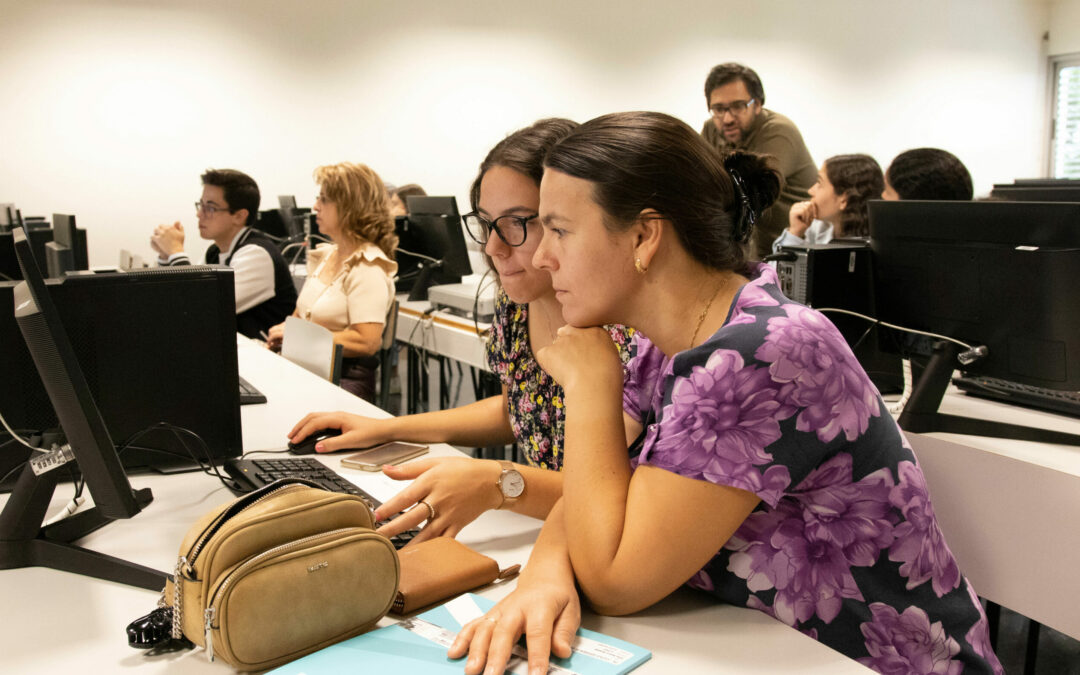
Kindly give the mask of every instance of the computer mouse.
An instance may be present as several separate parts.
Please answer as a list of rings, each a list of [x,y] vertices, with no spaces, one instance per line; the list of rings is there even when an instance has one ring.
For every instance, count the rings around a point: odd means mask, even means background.
[[[290,442],[288,445],[289,452],[293,454],[300,455],[315,454],[315,448],[316,444],[326,439],[338,436],[342,433],[340,429],[326,428],[328,429],[317,430],[301,441],[297,443]]]

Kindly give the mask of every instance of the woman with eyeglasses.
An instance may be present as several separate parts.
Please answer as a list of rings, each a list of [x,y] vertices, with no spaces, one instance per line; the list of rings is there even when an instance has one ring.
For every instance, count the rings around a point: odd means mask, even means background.
[[[529,673],[546,673],[550,654],[567,657],[581,617],[579,590],[598,613],[615,616],[640,612],[686,584],[725,603],[756,609],[881,673],[1001,673],[989,641],[987,617],[941,535],[918,459],[837,329],[819,313],[784,297],[772,267],[749,260],[748,245],[756,219],[780,194],[780,175],[764,157],[737,151],[723,159],[685,123],[661,113],[636,112],[607,115],[589,121],[547,153],[539,213],[545,232],[533,264],[550,273],[567,322],[552,345],[538,352],[539,363],[564,387],[566,415],[562,498],[552,509],[513,591],[483,616],[465,624],[447,653],[451,659],[467,655],[465,673],[501,672],[522,634],[526,635]],[[616,322],[636,328],[634,356],[624,369],[603,325]],[[701,626],[699,639],[707,640],[710,626]]]
[[[775,253],[783,246],[811,244],[826,244],[836,238],[868,237],[869,231],[868,200],[880,198],[884,185],[883,173],[876,159],[864,154],[837,155],[825,160],[818,172],[817,180],[809,189],[811,199],[794,204],[789,213],[789,225],[773,242],[772,248]]]
[[[369,446],[388,441],[441,442],[474,447],[514,443],[528,465],[468,458],[432,458],[412,461],[399,467],[384,467],[385,474],[396,479],[415,479],[411,485],[376,510],[379,521],[416,505],[427,506],[407,512],[379,529],[389,537],[428,521],[414,541],[442,535],[453,536],[486,510],[503,508],[543,519],[561,492],[563,417],[562,390],[536,362],[535,353],[551,344],[564,321],[549,274],[533,266],[532,257],[544,233],[538,221],[539,187],[546,152],[579,125],[567,119],[544,119],[514,133],[497,144],[485,158],[469,193],[473,211],[463,217],[469,234],[484,247],[484,254],[500,280],[495,315],[487,347],[487,361],[502,383],[502,394],[454,409],[388,419],[372,419],[341,412],[308,414],[288,435],[294,443],[323,428],[339,428],[345,433],[317,444],[316,452]],[[617,327],[608,330],[624,362],[627,358],[628,330]]]
[[[307,255],[308,276],[297,300],[294,316],[319,324],[334,333],[334,342],[343,346],[341,387],[368,401],[374,400],[377,357],[388,310],[394,299],[394,276],[398,268],[394,258],[397,242],[385,187],[377,173],[363,164],[342,163],[317,168],[313,175],[320,188],[313,210],[321,233],[330,239],[333,244],[321,244]],[[272,349],[280,349],[284,333],[284,323],[271,327],[266,345]]]

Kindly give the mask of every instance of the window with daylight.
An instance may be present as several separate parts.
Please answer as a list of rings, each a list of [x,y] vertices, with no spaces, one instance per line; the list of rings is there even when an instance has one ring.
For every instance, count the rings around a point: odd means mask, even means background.
[[[1052,58],[1051,65],[1054,73],[1053,88],[1051,154],[1051,175],[1055,178],[1067,178],[1080,179],[1080,55],[1074,54],[1069,56]]]

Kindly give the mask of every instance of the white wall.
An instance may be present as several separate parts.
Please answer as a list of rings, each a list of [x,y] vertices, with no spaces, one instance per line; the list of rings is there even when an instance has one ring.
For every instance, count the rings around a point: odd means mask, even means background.
[[[1048,53],[1054,55],[1080,53],[1080,0],[1050,0]]]
[[[113,264],[121,246],[151,256],[148,238],[153,225],[178,219],[191,226],[200,172],[208,167],[236,167],[254,175],[271,207],[277,194],[296,194],[301,205],[311,205],[313,167],[345,160],[367,162],[391,183],[419,182],[432,193],[456,193],[462,206],[476,167],[494,141],[539,117],[557,115],[581,120],[620,109],[654,109],[676,114],[698,129],[706,117],[702,85],[711,65],[737,59],[755,67],[764,79],[768,105],[797,121],[816,160],[844,152],[869,152],[884,165],[904,148],[929,145],[953,150],[971,169],[979,193],[996,181],[1040,174],[1043,164],[1046,32],[1050,5],[1037,0],[917,0],[885,3],[856,0],[701,0],[646,4],[612,0],[517,3],[504,0],[383,2],[370,0],[348,2],[95,0],[76,2],[0,0],[5,33],[0,52],[0,201],[15,201],[28,215],[73,212],[89,232],[91,265]],[[201,254],[206,242],[193,242],[188,249]]]

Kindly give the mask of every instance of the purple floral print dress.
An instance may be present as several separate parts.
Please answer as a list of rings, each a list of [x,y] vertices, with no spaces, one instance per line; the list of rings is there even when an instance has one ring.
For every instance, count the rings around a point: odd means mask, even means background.
[[[519,451],[531,466],[560,471],[562,465],[565,412],[563,406],[563,389],[539,365],[531,350],[528,328],[528,305],[513,303],[500,288],[496,297],[495,315],[486,349],[486,355],[489,366],[507,389],[509,416]],[[624,364],[629,360],[629,346],[633,330],[613,325],[607,328]]]
[[[722,549],[687,583],[732,604],[761,610],[881,673],[950,675],[1004,672],[990,645],[986,616],[969,582],[962,576],[938,526],[918,461],[875,389],[835,327],[822,314],[784,298],[772,268],[759,264],[749,275],[721,329],[700,346],[668,358],[638,333],[624,388],[624,410],[646,426],[631,449],[632,465],[649,464],[687,477],[742,489],[756,494],[762,501]]]

